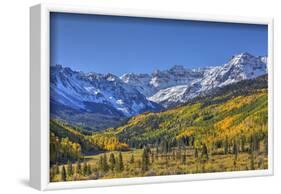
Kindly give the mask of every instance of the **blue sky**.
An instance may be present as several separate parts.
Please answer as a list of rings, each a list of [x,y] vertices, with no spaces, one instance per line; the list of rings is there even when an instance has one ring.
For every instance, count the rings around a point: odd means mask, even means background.
[[[188,68],[192,68],[225,64],[230,59],[232,55],[244,52],[248,52],[254,55],[267,55],[267,26],[263,25],[235,24],[191,21],[171,20],[141,18],[127,17],[119,17],[77,14],[63,13],[51,13],[51,65],[58,64],[86,72],[111,73],[118,75],[130,72],[141,73],[150,73],[156,69],[167,69],[174,65],[182,65]]]

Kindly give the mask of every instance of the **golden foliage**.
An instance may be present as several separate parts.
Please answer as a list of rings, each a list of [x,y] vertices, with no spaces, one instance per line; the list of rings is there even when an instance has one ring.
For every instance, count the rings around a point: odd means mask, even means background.
[[[227,102],[217,106],[217,108],[218,110],[223,112],[224,111],[231,111],[231,110],[240,108],[255,101],[258,98],[262,96],[266,95],[264,91],[262,91],[255,94],[256,95],[243,96],[239,96],[235,97],[230,100],[227,101]]]
[[[116,150],[126,150],[130,147],[125,143],[121,143],[117,137],[113,134],[109,133],[104,133],[100,134],[96,134],[91,136],[90,138],[90,142],[97,145],[102,149],[111,151]]]

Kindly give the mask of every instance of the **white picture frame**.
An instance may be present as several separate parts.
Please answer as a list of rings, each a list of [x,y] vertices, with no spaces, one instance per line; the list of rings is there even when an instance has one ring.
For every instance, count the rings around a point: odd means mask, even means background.
[[[152,10],[154,11],[127,9],[104,8],[46,4],[40,4],[30,8],[30,85],[31,89],[30,110],[31,110],[30,121],[30,185],[35,188],[41,190],[66,189],[72,188],[99,187],[122,185],[157,183],[214,179],[261,176],[266,176],[273,175],[274,170],[273,157],[273,64],[273,18],[257,18],[235,17],[192,14],[180,12],[167,12]],[[63,12],[72,13],[95,14],[118,16],[130,16],[141,17],[175,19],[201,21],[254,24],[263,24],[268,25],[268,103],[268,112],[269,116],[268,125],[268,170],[208,173],[200,174],[176,175],[118,179],[98,180],[63,182],[51,183],[49,180],[49,89],[50,45],[49,41],[50,23],[50,12]]]

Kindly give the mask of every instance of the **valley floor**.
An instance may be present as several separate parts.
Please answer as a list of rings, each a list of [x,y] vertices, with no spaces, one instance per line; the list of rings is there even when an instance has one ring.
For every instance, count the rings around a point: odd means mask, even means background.
[[[156,149],[151,149],[147,165],[144,170],[143,163],[144,160],[143,155],[143,149],[135,149],[130,151],[122,152],[121,151],[123,167],[120,171],[114,167],[110,168],[110,162],[104,166],[101,167],[101,161],[106,154],[106,161],[110,161],[110,153],[114,154],[116,162],[120,152],[107,152],[102,154],[86,156],[84,158],[79,165],[79,169],[77,166],[77,162],[72,164],[68,163],[68,164],[57,166],[57,172],[54,172],[55,166],[51,167],[51,182],[63,181],[86,180],[120,178],[167,175],[190,174],[200,173],[217,172],[240,171],[250,170],[267,169],[268,167],[268,158],[266,152],[261,150],[253,153],[243,152],[239,153],[235,156],[234,154],[224,154],[223,149],[219,149],[215,152],[207,156],[209,157],[201,157],[200,152],[196,158],[195,150],[191,147],[185,147],[180,150],[180,155],[178,148],[173,148],[173,151],[166,154],[156,154]],[[61,169],[64,165],[64,171]]]

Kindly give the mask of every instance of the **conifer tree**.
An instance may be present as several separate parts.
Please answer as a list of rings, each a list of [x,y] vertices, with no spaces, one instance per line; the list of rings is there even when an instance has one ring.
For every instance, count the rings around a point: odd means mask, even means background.
[[[208,150],[206,144],[203,144],[202,150],[202,154],[201,157],[205,159],[208,160],[209,158],[208,154]],[[204,158],[204,157],[205,157],[206,158]]]
[[[198,156],[198,150],[199,149],[195,148],[194,155],[194,156],[197,160]]]
[[[133,164],[134,162],[134,154],[132,154],[130,159],[130,163]]]
[[[267,134],[264,138],[264,141],[265,153],[268,154],[268,138]]]
[[[244,152],[245,150],[245,137],[243,135],[241,138],[241,151]]]
[[[145,148],[143,149],[142,160],[142,171],[144,172],[148,170],[149,162],[149,154],[147,148]]]
[[[92,174],[92,169],[90,164],[87,165],[87,170],[86,175],[88,176]]]
[[[259,151],[260,149],[260,140],[258,136],[256,134],[255,148],[256,151]]]
[[[124,166],[122,154],[123,153],[119,152],[118,159],[116,163],[116,169],[118,172],[122,172],[124,170]]]
[[[169,163],[168,159],[167,154],[165,154],[165,164],[167,168]]]
[[[68,160],[67,167],[67,174],[70,178],[73,174],[73,167],[71,162],[69,161]]]
[[[159,156],[159,151],[158,147],[156,147],[155,156],[155,160],[158,160]]]
[[[79,159],[76,164],[76,172],[77,174],[81,174],[81,164]]]
[[[154,163],[154,152],[151,152],[151,163]]]
[[[107,157],[106,154],[104,154],[103,159],[103,171],[106,172],[109,170],[109,166],[107,161]]]
[[[64,165],[62,166],[61,175],[61,181],[66,181],[66,170]]]
[[[228,146],[229,146],[228,142],[228,138],[226,138],[224,144],[224,154],[228,154]]]
[[[236,170],[237,164],[237,159],[234,159],[233,162],[234,170]]]
[[[120,170],[123,171],[124,169],[123,157],[121,152],[119,152],[119,160]]]
[[[111,171],[113,171],[115,167],[116,163],[115,157],[113,153],[111,153],[109,159],[109,167]]]
[[[257,149],[257,139],[255,133],[254,135],[252,135],[251,139],[251,143],[252,145],[251,144],[252,150],[252,151],[256,151]]]
[[[87,174],[87,168],[88,166],[86,162],[84,161],[83,163],[82,172],[85,177]]]
[[[161,143],[161,152],[165,154],[168,153],[169,149],[170,149],[169,146],[168,141],[167,140],[163,140]]]
[[[251,170],[255,170],[254,159],[254,152],[251,152],[250,157],[250,168]]]
[[[186,154],[184,152],[184,154],[181,158],[181,162],[182,164],[186,164]]]
[[[103,156],[101,154],[100,156],[98,164],[98,167],[100,171],[103,171],[104,166],[103,162],[104,162]]]
[[[233,153],[235,157],[235,160],[237,160],[238,154],[238,146],[236,142],[234,142],[233,147]]]
[[[174,150],[172,153],[172,159],[175,160],[176,160],[176,155]]]

